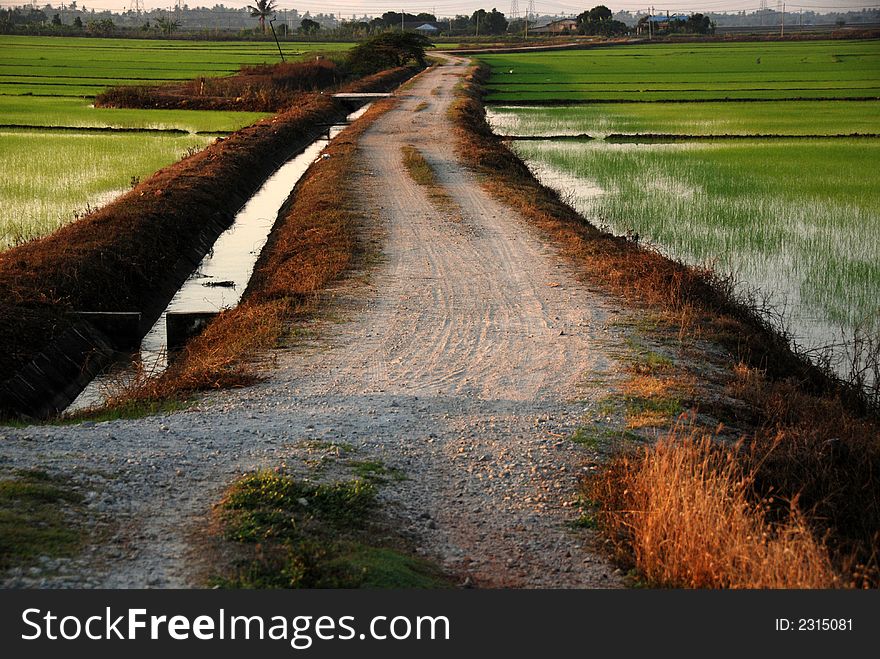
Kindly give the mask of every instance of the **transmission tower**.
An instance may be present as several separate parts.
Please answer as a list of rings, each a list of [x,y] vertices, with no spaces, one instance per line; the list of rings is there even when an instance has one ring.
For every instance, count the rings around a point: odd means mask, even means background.
[[[143,0],[133,0],[131,8],[139,17],[144,11]]]
[[[509,15],[510,17],[510,22],[515,22],[519,17],[519,5],[518,0],[511,0]]]
[[[535,13],[535,5],[534,0],[529,0],[526,13],[525,20],[525,36],[528,37],[528,31],[529,23],[532,17]]]

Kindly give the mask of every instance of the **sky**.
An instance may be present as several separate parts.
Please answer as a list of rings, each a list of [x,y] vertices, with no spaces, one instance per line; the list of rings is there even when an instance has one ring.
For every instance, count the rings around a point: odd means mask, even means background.
[[[298,9],[301,13],[305,11],[331,13],[347,18],[353,15],[378,15],[389,10],[413,13],[427,12],[443,16],[471,13],[478,8],[496,8],[507,15],[512,0],[278,0],[277,5],[280,9]],[[677,13],[739,11],[751,12],[759,8],[761,0],[603,0],[534,0],[535,11],[539,14],[577,14],[597,4],[605,4],[614,11],[623,10],[643,10],[652,4],[657,13],[673,12]],[[822,12],[880,7],[880,0],[872,3],[868,0],[795,0],[786,3],[786,11],[813,10]],[[122,11],[133,5],[133,0],[79,0],[79,5],[92,9],[107,9]],[[182,0],[191,6],[210,6],[222,4],[228,7],[244,7],[252,3],[247,0]],[[166,8],[175,4],[175,0],[143,0],[145,9]],[[14,6],[28,4],[28,0],[0,0],[1,6]],[[37,7],[49,3],[59,7],[62,0],[34,0]],[[527,9],[530,0],[517,0],[521,13]],[[776,8],[776,0],[767,0],[767,7]]]

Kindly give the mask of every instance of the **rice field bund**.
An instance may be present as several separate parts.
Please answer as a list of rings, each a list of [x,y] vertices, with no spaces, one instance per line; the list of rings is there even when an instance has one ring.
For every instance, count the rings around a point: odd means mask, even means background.
[[[482,57],[492,68],[488,97],[490,122],[497,133],[510,137],[512,146],[544,183],[560,191],[588,220],[617,234],[629,233],[679,259],[734,275],[742,291],[758,289],[777,312],[782,312],[797,344],[812,350],[851,339],[857,331],[876,335],[880,326],[880,43],[875,41],[860,41],[653,45]]]
[[[207,76],[222,76],[236,73],[241,66],[278,62],[279,56],[274,43],[138,40],[5,36],[0,38],[0,166],[0,203],[5,210],[0,220],[0,250],[48,233],[127,190],[131,184],[216,139],[268,115],[252,112],[173,110],[141,110],[93,108],[93,98],[107,87],[128,84],[157,84]],[[315,43],[282,43],[287,60],[348,48],[348,44]]]

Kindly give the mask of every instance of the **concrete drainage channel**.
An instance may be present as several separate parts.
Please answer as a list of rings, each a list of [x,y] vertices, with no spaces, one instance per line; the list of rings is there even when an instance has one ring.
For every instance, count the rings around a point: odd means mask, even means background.
[[[233,224],[219,235],[216,241],[203,250],[204,257],[173,297],[158,319],[139,342],[141,313],[79,313],[83,321],[70,346],[58,345],[56,358],[62,362],[81,363],[76,377],[68,377],[66,382],[47,382],[47,390],[51,388],[55,409],[68,413],[102,405],[114,388],[143,374],[158,375],[167,368],[169,357],[208,324],[221,310],[235,307],[246,289],[256,263],[274,225],[281,207],[297,183],[329,143],[350,123],[366,112],[375,94],[346,95],[346,102],[367,103],[347,116],[346,123],[328,126],[327,135],[315,141],[276,170],[236,214]],[[89,368],[89,327],[96,327],[105,335],[112,335],[116,348],[129,344],[131,353],[116,353],[117,359],[108,367],[98,372]]]

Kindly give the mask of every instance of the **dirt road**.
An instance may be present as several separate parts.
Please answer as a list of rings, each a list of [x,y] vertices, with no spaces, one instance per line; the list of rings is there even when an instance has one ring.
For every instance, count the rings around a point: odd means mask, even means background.
[[[48,561],[44,569],[13,574],[6,585],[177,586],[191,584],[194,556],[187,550],[189,534],[234,476],[248,469],[281,465],[308,476],[317,461],[324,475],[345,469],[345,460],[381,462],[401,478],[391,479],[380,492],[388,510],[424,552],[476,586],[549,587],[614,587],[620,583],[611,566],[589,549],[592,531],[574,528],[577,477],[588,454],[568,439],[606,392],[590,384],[613,376],[613,344],[606,324],[613,310],[609,301],[578,283],[560,257],[507,208],[492,200],[454,157],[452,128],[445,113],[465,67],[453,61],[421,74],[393,110],[380,117],[361,139],[362,170],[352,182],[381,238],[382,260],[363,278],[355,277],[337,286],[332,322],[322,323],[315,337],[279,354],[266,382],[248,389],[213,395],[188,411],[155,418],[70,427],[1,430],[6,466],[41,465],[75,474],[95,492],[91,505],[98,513],[123,520],[108,543],[96,546],[75,561]],[[440,211],[402,166],[401,146],[414,144],[434,168],[457,208]],[[353,447],[344,461],[328,460],[327,441]]]

